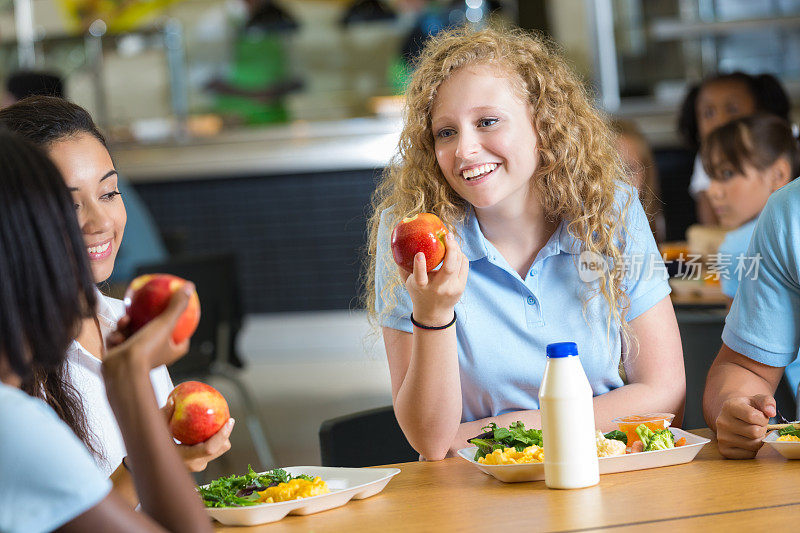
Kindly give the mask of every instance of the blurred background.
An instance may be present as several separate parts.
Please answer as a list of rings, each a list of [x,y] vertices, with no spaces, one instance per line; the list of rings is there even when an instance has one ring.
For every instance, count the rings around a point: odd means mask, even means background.
[[[677,133],[678,114],[688,87],[717,72],[772,73],[795,101],[800,91],[800,0],[1,0],[0,5],[0,73],[9,81],[20,72],[47,72],[61,79],[66,97],[87,108],[111,140],[111,153],[128,189],[129,225],[122,251],[131,257],[119,263],[112,283],[103,289],[117,295],[136,272],[154,268],[177,269],[197,281],[203,306],[205,335],[193,344],[192,361],[172,371],[176,382],[195,376],[210,382],[227,397],[238,423],[232,438],[234,449],[209,467],[204,479],[242,470],[250,463],[261,466],[321,464],[318,431],[323,420],[392,403],[383,342],[373,334],[358,301],[367,208],[376,179],[394,153],[401,124],[402,93],[411,71],[411,62],[427,36],[452,25],[514,25],[547,33],[557,42],[607,114],[635,125],[652,150],[661,216],[660,236],[667,254],[688,251],[712,253],[717,233],[686,231],[697,223],[697,210],[689,189],[695,155]],[[687,428],[704,426],[698,403],[706,370],[717,350],[726,304],[714,283],[675,284],[688,375]]]

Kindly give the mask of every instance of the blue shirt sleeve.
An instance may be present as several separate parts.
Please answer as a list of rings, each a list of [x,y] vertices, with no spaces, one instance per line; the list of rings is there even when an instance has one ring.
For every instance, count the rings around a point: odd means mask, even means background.
[[[800,285],[798,278],[800,255],[800,192],[799,181],[786,186],[772,195],[758,219],[747,255],[757,270],[744,276],[741,281],[723,330],[722,339],[731,349],[756,361],[773,367],[786,366],[794,360],[800,346]]]
[[[626,186],[621,196],[632,195],[626,214],[625,237],[623,255],[626,262],[624,284],[626,293],[629,299],[629,304],[625,318],[630,322],[654,306],[671,292],[667,272],[650,227],[649,222],[635,190]],[[624,202],[625,198],[618,200]]]
[[[380,325],[410,333],[414,331],[410,319],[410,314],[413,308],[412,302],[404,284],[395,285],[393,289],[388,288],[399,278],[398,269],[392,258],[390,247],[392,229],[387,221],[388,217],[388,209],[382,213],[378,233],[376,257],[375,287],[376,309],[380,317]]]
[[[73,433],[43,401],[31,397],[16,389],[0,383],[0,531],[7,533],[30,533],[52,531],[94,506],[110,492],[111,484],[98,468],[86,448]]]

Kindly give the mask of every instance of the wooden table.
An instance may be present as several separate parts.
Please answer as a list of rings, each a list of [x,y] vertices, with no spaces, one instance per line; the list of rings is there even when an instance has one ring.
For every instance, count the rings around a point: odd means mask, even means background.
[[[248,528],[217,525],[218,531],[227,533],[274,532],[306,532],[439,531],[584,531],[600,529],[632,531],[765,531],[770,527],[775,531],[797,530],[800,511],[800,461],[788,461],[766,445],[755,460],[734,461],[722,459],[709,429],[692,431],[712,439],[692,462],[682,465],[601,476],[600,484],[587,489],[564,491],[546,489],[544,481],[506,484],[482,473],[459,457],[436,462],[401,463],[401,471],[380,494],[366,500],[352,501],[343,507],[308,516],[288,516],[279,522]]]

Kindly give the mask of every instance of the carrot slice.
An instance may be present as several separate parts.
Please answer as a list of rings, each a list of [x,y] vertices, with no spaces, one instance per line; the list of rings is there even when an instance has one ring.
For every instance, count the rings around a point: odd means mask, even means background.
[[[685,437],[682,437],[676,441],[675,444],[676,447],[682,446],[686,445],[686,441],[687,442]]]

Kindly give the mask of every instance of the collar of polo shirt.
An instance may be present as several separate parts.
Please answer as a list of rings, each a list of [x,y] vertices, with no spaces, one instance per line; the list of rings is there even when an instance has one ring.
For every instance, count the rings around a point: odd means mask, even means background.
[[[487,257],[489,253],[488,243],[481,230],[473,209],[470,209],[464,222],[460,229],[461,245],[462,250],[470,262]],[[566,221],[562,221],[554,233],[543,248],[539,255],[543,258],[563,252],[569,254],[578,255],[581,251],[581,242],[568,233]]]

